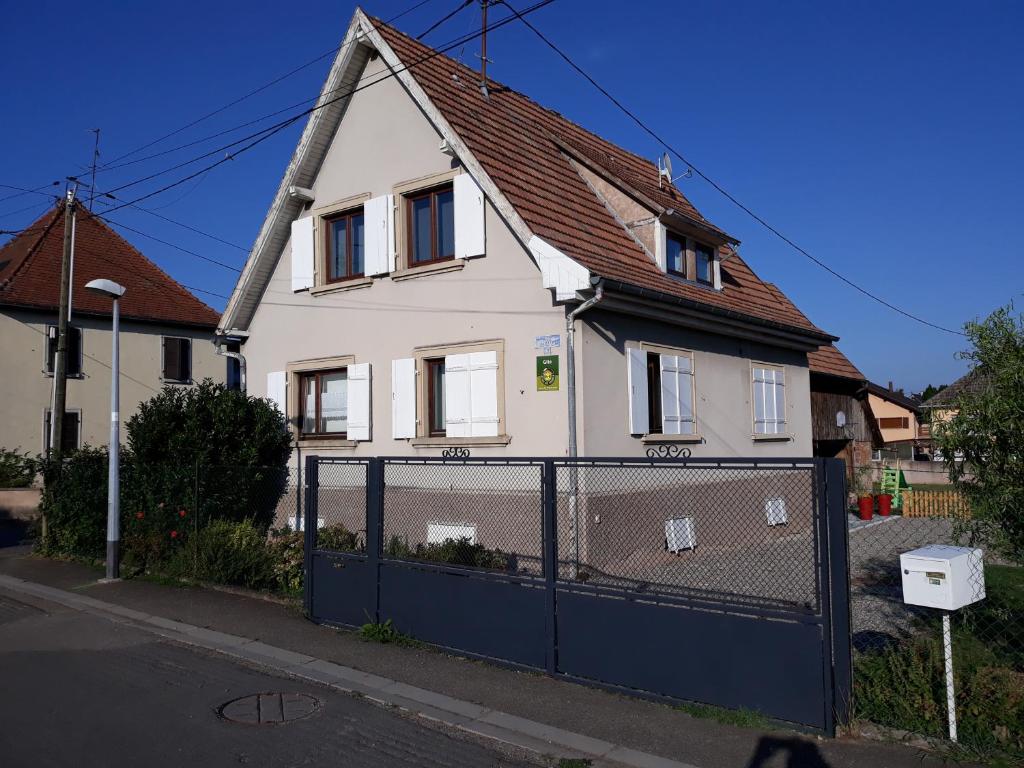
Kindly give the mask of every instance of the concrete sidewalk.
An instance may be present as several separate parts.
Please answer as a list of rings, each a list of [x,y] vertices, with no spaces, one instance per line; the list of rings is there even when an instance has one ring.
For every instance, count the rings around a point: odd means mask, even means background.
[[[841,739],[820,739],[784,730],[748,729],[690,716],[671,707],[528,673],[518,672],[424,648],[407,648],[366,642],[354,633],[319,627],[307,621],[296,607],[247,595],[137,581],[97,584],[100,572],[83,566],[31,557],[25,549],[0,551],[0,589],[29,594],[144,628],[179,642],[208,648],[273,669],[340,688],[476,734],[548,755],[586,757],[600,764],[686,768],[772,768],[776,766],[847,767],[871,765],[905,768],[945,764],[942,760],[901,745]]]

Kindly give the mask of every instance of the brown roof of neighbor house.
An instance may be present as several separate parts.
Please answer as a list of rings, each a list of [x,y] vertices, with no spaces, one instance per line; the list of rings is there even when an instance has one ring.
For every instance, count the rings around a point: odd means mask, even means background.
[[[982,391],[989,385],[989,377],[979,368],[975,368],[967,374],[943,389],[920,405],[924,408],[957,408],[957,400],[961,394],[974,394]]]
[[[716,291],[667,276],[592,191],[559,144],[566,145],[659,206],[707,223],[693,205],[671,183],[661,189],[656,165],[605,140],[517,92],[491,81],[488,99],[478,89],[478,73],[444,55],[431,55],[433,50],[376,19],[370,20],[484,169],[532,231],[598,276],[827,337],[788,300],[779,302],[777,293],[757,276],[736,251],[722,245],[722,291]]]
[[[217,313],[174,280],[103,222],[80,207],[76,216],[72,295],[73,312],[110,316],[111,301],[86,290],[84,285],[93,279],[105,278],[113,280],[127,288],[120,306],[121,316],[129,319],[214,328],[218,320]],[[0,249],[0,305],[55,311],[59,307],[64,228],[63,204],[59,204]]]
[[[896,390],[885,387],[869,381],[867,385],[869,393],[916,412],[921,405],[920,401],[915,398],[905,395],[902,390]]]
[[[807,354],[809,368],[812,373],[818,373],[843,378],[866,381],[865,377],[841,351],[835,345],[824,345]]]

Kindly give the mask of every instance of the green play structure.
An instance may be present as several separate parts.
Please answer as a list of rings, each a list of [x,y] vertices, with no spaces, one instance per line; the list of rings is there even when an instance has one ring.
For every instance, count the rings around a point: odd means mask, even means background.
[[[883,467],[880,485],[880,494],[888,494],[892,496],[892,507],[896,509],[902,509],[902,490],[912,490],[912,488],[908,483],[902,470],[897,463],[897,467]]]

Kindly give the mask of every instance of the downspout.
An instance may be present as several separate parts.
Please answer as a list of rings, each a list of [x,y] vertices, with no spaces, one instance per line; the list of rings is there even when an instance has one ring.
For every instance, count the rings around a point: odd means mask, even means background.
[[[599,278],[593,278],[597,280],[595,295],[581,304],[566,316],[566,348],[569,433],[569,457],[574,458],[578,456],[577,441],[577,422],[575,360],[575,347],[574,343],[575,321],[578,316],[591,309],[603,300],[603,281]],[[573,558],[569,571],[569,578],[573,579],[577,578],[580,559],[580,548],[578,494],[578,467],[573,463],[569,464],[569,509],[570,537],[573,542]]]
[[[214,340],[216,352],[218,355],[230,358],[235,359],[239,362],[239,389],[244,395],[247,391],[246,376],[246,359],[242,353],[229,351],[223,348],[225,337],[221,335],[216,335]]]

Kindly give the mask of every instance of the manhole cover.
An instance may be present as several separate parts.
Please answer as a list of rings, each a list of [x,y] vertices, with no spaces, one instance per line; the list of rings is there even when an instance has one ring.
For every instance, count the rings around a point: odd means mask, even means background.
[[[228,721],[252,725],[279,725],[306,717],[320,708],[320,701],[309,695],[297,693],[260,693],[243,697],[227,702],[217,710],[219,715]]]

